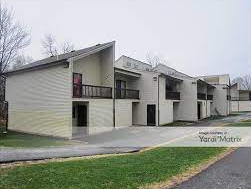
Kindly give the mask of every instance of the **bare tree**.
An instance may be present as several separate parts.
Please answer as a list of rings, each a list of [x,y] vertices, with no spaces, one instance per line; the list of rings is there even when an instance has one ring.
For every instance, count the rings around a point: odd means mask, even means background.
[[[25,30],[23,26],[22,26],[14,20],[12,10],[9,10],[0,3],[0,75],[8,68],[11,62],[15,59],[18,54],[19,51],[30,44],[30,37],[29,33]]]
[[[237,83],[239,84],[240,88],[240,89],[245,90],[251,90],[251,75],[249,74],[247,75],[237,77],[232,80],[232,84]]]
[[[156,55],[150,54],[152,53],[147,53],[146,58],[147,63],[151,65],[153,67],[157,66],[159,64],[165,64],[167,61],[164,59],[163,59]]]
[[[63,46],[62,47],[62,53],[66,53],[70,52],[74,50],[74,45],[69,42],[64,42]]]
[[[62,46],[60,47],[58,47],[56,43],[56,39],[54,35],[48,34],[47,35],[46,34],[42,40],[42,46],[44,49],[44,53],[45,55],[54,56],[58,55],[60,53],[66,53],[71,51],[74,50],[74,45],[69,42],[64,42]],[[61,52],[60,50],[61,48]]]
[[[51,56],[56,56],[57,54],[56,41],[54,36],[50,34],[46,34],[48,35],[45,35],[43,40],[42,41],[42,47],[43,47],[45,51],[44,54]]]
[[[0,1],[0,100],[1,104],[4,100],[5,88],[5,77],[1,74],[5,71],[10,67],[10,65],[14,60],[18,54],[20,50],[29,45],[30,43],[30,35],[22,25],[15,21],[13,11],[4,6]]]
[[[12,68],[12,69],[16,69],[22,66],[30,63],[33,62],[33,58],[29,56],[19,55],[19,57],[18,55],[13,63]]]

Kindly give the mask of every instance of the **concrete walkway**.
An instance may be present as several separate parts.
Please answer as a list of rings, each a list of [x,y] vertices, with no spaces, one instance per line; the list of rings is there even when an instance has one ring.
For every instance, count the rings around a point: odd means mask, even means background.
[[[189,180],[175,187],[177,189],[234,189],[251,189],[251,148],[239,148],[234,152],[211,166],[207,169]]]
[[[131,127],[129,128],[117,129],[113,131],[98,135],[87,139],[88,143],[87,144],[83,142],[83,144],[72,146],[53,147],[35,148],[0,148],[0,163],[17,161],[36,160],[55,158],[74,157],[86,156],[102,154],[111,154],[118,153],[133,152],[138,151],[146,147],[150,147],[168,142],[181,137],[185,135],[194,133],[197,130],[193,129],[180,129],[179,132],[173,132],[172,128],[160,127]],[[201,122],[194,124],[194,126],[213,126],[225,123],[232,122],[236,122],[242,119],[251,119],[251,113],[247,114],[243,114],[238,116],[228,117],[218,120],[213,120]]]

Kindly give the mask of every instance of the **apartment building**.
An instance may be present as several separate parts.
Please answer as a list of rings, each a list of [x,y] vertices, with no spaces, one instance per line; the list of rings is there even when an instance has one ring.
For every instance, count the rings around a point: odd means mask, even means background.
[[[226,74],[222,75],[216,75],[204,76],[196,77],[206,82],[214,87],[214,89],[210,91],[209,92],[213,95],[212,106],[210,107],[211,111],[211,115],[221,115],[226,116],[230,114],[231,114],[232,110],[231,109],[231,100],[230,89],[231,87],[230,82],[230,78],[229,74]]]
[[[100,44],[83,49],[56,56],[49,57],[4,73],[6,80],[6,92],[5,99],[8,103],[8,128],[12,130],[42,135],[47,135],[68,138],[82,138],[88,135],[93,135],[114,129],[114,127],[128,127],[134,125],[156,126],[163,125],[179,120],[188,121],[196,121],[210,116],[215,114],[228,115],[230,111],[227,101],[228,85],[223,83],[227,81],[228,77],[222,76],[218,76],[218,83],[213,83],[217,80],[209,76],[205,77],[195,78],[187,75],[165,65],[160,64],[155,67],[145,63],[126,56],[122,56],[115,62],[115,42]]]
[[[139,90],[140,98],[138,101],[133,103],[132,114],[130,111],[129,115],[132,115],[132,125],[164,125],[178,120],[189,121],[196,121],[211,116],[211,109],[213,105],[214,86],[200,79],[189,76],[165,65],[160,64],[155,67],[145,63],[126,56],[122,56],[115,62],[115,71],[116,69],[133,72],[139,76],[134,80],[121,79],[123,80],[125,90]],[[117,81],[117,77],[114,82],[119,82],[120,82],[121,78]],[[127,89],[127,86],[132,87]]]
[[[212,114],[213,116],[213,102],[214,96],[215,86],[212,85],[208,83],[201,79],[197,79],[197,110],[198,120],[206,118],[211,116]]]
[[[69,138],[73,138],[78,135],[82,136],[95,134],[107,130],[111,130],[114,126],[114,100],[112,90],[114,86],[114,56],[115,42],[109,42],[111,43],[99,44],[91,47],[44,59],[21,67],[15,70],[5,72],[6,80],[6,95],[5,99],[8,103],[8,113],[9,119],[8,128],[12,130],[36,134]]]
[[[236,83],[231,86],[231,94],[232,100],[231,105],[232,111],[251,111],[251,91],[249,90],[242,90],[239,85],[240,84]]]

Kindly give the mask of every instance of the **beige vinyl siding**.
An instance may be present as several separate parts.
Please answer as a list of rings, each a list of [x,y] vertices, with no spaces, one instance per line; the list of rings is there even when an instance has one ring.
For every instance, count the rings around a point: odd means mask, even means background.
[[[237,112],[237,111],[241,111],[239,108],[239,101],[232,101],[231,103],[231,107],[232,111]],[[250,109],[251,109],[251,108],[250,107]]]
[[[111,47],[97,53],[78,59],[73,61],[73,72],[82,74],[82,83],[84,84],[91,85],[104,86],[113,87],[113,78],[114,73],[113,68],[113,47]]]
[[[251,101],[232,101],[231,103],[231,107],[232,111],[251,111]]]
[[[93,135],[108,131],[112,130],[113,128],[113,100],[111,99],[89,99],[89,111],[88,113],[89,117],[89,121],[88,125],[89,135]]]
[[[180,83],[179,87],[180,95],[180,101],[175,110],[175,118],[176,120],[193,121],[197,121],[197,86],[194,79],[185,79]]]
[[[238,86],[236,85],[232,86],[231,87],[231,91],[230,89],[232,99],[235,100],[239,99],[239,95]]]
[[[132,100],[128,99],[116,99],[115,104],[116,105],[115,108],[116,112],[115,113],[115,121],[116,127],[127,127],[132,126]]]
[[[158,100],[158,80],[153,79],[156,78],[158,79],[158,74],[156,74],[149,72],[143,72],[142,70],[141,74],[141,76],[137,81],[137,89],[140,90],[140,101],[135,111],[137,111],[139,112],[135,114],[139,116],[138,117],[134,119],[134,124],[139,125],[147,125],[147,105],[155,105],[156,107],[156,125],[158,122],[158,106],[157,108]]]
[[[6,99],[9,103],[9,129],[14,130],[44,135],[48,135],[71,138],[71,96],[70,73],[68,68],[64,68],[64,66],[57,66],[54,67],[12,75],[8,76],[6,82]]]
[[[239,92],[239,98],[241,99],[245,99],[245,100],[249,99],[249,92]]]
[[[159,124],[162,125],[167,124],[173,122],[173,100],[167,100],[166,97],[166,81],[165,77],[159,77],[159,115]]]
[[[76,73],[81,73],[82,75],[82,82],[83,84],[96,85],[100,86],[101,84],[101,68],[100,57],[98,53],[96,53],[80,59],[75,61],[74,60],[73,68],[73,72]]]
[[[101,83],[103,86],[114,87],[113,84],[114,86],[114,57],[115,47],[113,46],[111,47],[110,47],[101,51],[100,53],[101,67]]]
[[[216,87],[213,94],[213,106],[212,110],[211,115],[217,115],[217,111],[220,115],[226,116],[228,112],[228,103],[230,102],[227,102],[227,90],[225,88],[227,87],[224,85],[213,85]]]
[[[163,101],[164,100],[160,101],[159,106],[160,113],[159,118],[160,119],[159,122],[160,125],[163,125],[173,122],[173,101],[171,100],[167,100]]]

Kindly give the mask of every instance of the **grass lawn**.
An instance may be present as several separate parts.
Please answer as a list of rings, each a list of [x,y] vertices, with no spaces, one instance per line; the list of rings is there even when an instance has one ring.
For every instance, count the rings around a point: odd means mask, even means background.
[[[231,123],[226,126],[229,126],[234,127],[234,126],[238,127],[236,126],[245,127],[251,127],[251,119],[247,119],[249,120],[240,121],[242,122]]]
[[[27,134],[16,132],[10,131],[6,134],[3,133],[3,129],[1,130],[0,128],[0,147],[40,147],[53,146],[70,145],[76,143],[76,142],[71,141],[67,140],[54,138],[50,137],[39,136],[35,135]]]
[[[143,185],[155,182],[160,182],[165,180],[203,162],[224,151],[227,148],[158,148],[144,152],[120,156],[115,156],[92,159],[87,159],[63,162],[52,162],[41,164],[28,165],[9,168],[4,168],[0,169],[0,178],[1,188],[6,189],[16,188],[23,189],[45,188],[56,189],[70,188],[99,189],[110,188],[108,189],[136,188]]]

